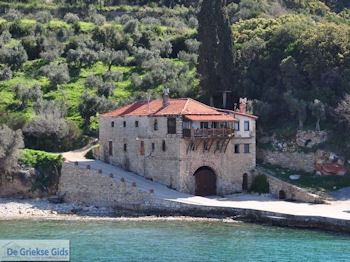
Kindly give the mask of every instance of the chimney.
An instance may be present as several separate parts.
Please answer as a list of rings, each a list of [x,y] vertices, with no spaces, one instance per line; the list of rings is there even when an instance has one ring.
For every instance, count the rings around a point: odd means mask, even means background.
[[[163,100],[163,108],[169,105],[169,90],[168,88],[164,88],[163,91],[163,96],[162,94]]]
[[[246,113],[246,108],[247,98],[240,98],[240,106],[239,104],[240,113],[246,114],[244,113]]]

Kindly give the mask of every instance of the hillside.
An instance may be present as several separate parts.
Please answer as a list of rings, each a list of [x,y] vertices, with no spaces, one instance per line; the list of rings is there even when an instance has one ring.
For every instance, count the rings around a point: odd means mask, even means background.
[[[208,98],[198,85],[200,76],[196,70],[199,44],[197,37],[199,1],[139,1],[139,5],[118,4],[119,1],[80,1],[66,0],[48,1],[44,4],[36,0],[21,1],[1,1],[0,40],[1,44],[0,55],[1,66],[0,79],[0,121],[14,129],[23,129],[26,147],[51,151],[63,151],[78,147],[87,142],[89,136],[96,136],[98,128],[97,115],[134,100],[158,96],[163,87],[169,87],[172,97],[190,96],[207,103]],[[333,130],[341,148],[332,141],[333,146],[343,152],[349,151],[349,145],[342,143],[348,132],[337,132],[348,128],[347,111],[334,110],[350,90],[350,10],[347,1],[271,1],[237,0],[227,2],[226,10],[232,27],[233,41],[234,75],[229,107],[241,96],[246,96],[251,100],[249,104],[252,112],[260,116],[260,131],[266,134],[277,132],[288,135],[301,127],[313,129],[317,122],[322,129]],[[219,91],[215,96],[215,106],[221,106],[221,95]]]

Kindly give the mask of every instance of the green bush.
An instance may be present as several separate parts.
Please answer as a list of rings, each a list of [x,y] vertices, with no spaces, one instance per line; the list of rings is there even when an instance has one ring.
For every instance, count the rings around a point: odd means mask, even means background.
[[[266,176],[262,174],[259,174],[259,175],[255,177],[251,186],[250,191],[256,192],[260,194],[265,193],[269,193],[269,183]]]
[[[19,158],[19,163],[26,166],[34,167],[39,173],[33,185],[32,190],[33,191],[40,189],[44,191],[49,191],[49,188],[53,186],[57,186],[59,177],[61,173],[62,163],[62,154],[56,155],[50,154],[43,151],[32,150],[28,149],[24,149],[24,155],[20,160]]]
[[[93,155],[92,148],[88,150],[84,156],[85,158],[90,159],[95,159]]]

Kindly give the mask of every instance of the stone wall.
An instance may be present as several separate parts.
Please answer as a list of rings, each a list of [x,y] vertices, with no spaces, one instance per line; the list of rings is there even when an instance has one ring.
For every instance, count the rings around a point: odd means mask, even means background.
[[[286,152],[272,151],[260,149],[257,149],[257,158],[262,160],[267,163],[279,165],[286,168],[297,170],[303,170],[307,172],[315,172],[315,165],[316,157],[314,153],[310,153],[292,152]]]
[[[124,183],[97,173],[67,163],[63,163],[59,186],[59,192],[64,195],[64,200],[67,202],[72,202],[83,203],[87,205],[91,205],[105,207],[122,207],[145,199],[150,196],[150,194],[139,190],[135,187],[129,186]]]

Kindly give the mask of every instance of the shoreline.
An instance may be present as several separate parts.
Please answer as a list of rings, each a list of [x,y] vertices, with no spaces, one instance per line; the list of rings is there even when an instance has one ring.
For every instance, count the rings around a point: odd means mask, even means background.
[[[319,216],[303,216],[284,214],[245,208],[217,208],[202,206],[197,206],[185,207],[171,212],[165,209],[154,209],[140,210],[136,211],[131,208],[120,208],[120,209],[101,207],[85,206],[69,203],[54,204],[45,199],[22,199],[0,198],[0,222],[13,221],[23,221],[27,220],[38,221],[50,221],[103,222],[124,222],[128,221],[141,222],[161,222],[165,221],[204,222],[243,223],[252,223],[264,225],[308,229],[346,233],[350,234],[350,220],[330,218]]]

